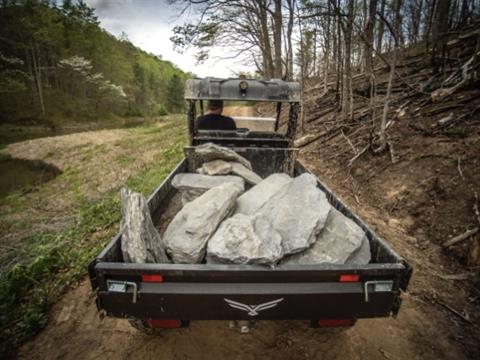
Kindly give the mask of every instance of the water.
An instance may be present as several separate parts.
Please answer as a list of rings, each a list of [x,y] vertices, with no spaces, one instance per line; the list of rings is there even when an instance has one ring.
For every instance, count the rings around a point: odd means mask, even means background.
[[[6,159],[0,159],[0,198],[4,198],[11,193],[18,190],[23,190],[27,191],[41,184],[49,181],[61,173],[61,171],[56,167],[39,160],[33,161],[21,159],[8,158]]]

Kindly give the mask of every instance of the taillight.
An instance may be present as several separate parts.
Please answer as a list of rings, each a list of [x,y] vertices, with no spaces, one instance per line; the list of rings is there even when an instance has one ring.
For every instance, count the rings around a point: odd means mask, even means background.
[[[349,327],[354,325],[356,320],[352,319],[321,319],[323,320],[318,320],[318,326],[321,327]]]
[[[339,282],[359,282],[360,280],[360,275],[352,274],[341,274],[339,278]]]
[[[143,274],[142,277],[142,281],[145,282],[153,282],[160,283],[164,281],[163,276],[159,274]]]
[[[148,323],[151,328],[179,328],[183,326],[183,322],[181,320],[169,319],[150,319],[149,318]]]

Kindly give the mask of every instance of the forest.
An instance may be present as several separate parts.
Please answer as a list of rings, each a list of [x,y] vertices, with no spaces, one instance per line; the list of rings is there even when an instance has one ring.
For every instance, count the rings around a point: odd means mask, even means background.
[[[335,93],[335,99],[342,119],[353,120],[356,98],[370,98],[368,117],[375,125],[375,151],[380,152],[388,147],[385,132],[388,120],[390,96],[397,83],[404,84],[413,90],[417,84],[407,82],[399,73],[397,67],[404,50],[423,52],[429,57],[431,76],[425,86],[432,88],[445,88],[435,94],[435,101],[439,101],[461,87],[471,86],[477,81],[479,40],[472,34],[474,45],[463,50],[470,56],[461,64],[459,59],[448,55],[447,44],[449,35],[474,24],[478,26],[480,3],[475,0],[360,0],[332,0],[318,1],[286,0],[204,1],[172,0],[183,5],[185,11],[189,8],[198,13],[199,22],[190,22],[174,28],[174,35],[171,40],[179,51],[191,47],[197,49],[197,60],[202,61],[208,58],[209,50],[212,46],[224,46],[230,48],[226,58],[238,58],[253,65],[256,69],[254,76],[270,79],[300,80],[305,91],[312,82],[315,90]],[[385,65],[389,72],[388,82],[377,87],[375,71]],[[364,84],[354,95],[353,84],[354,78],[362,75]],[[374,104],[376,94],[384,91],[385,96],[380,107]],[[451,74],[452,67],[463,67],[462,74]],[[303,94],[303,101],[307,102],[307,96]]]
[[[0,111],[0,122],[42,121],[54,126],[64,122],[88,119],[93,120],[115,116],[156,116],[179,112],[183,110],[183,83],[192,74],[186,74],[169,61],[162,60],[160,56],[148,53],[134,46],[126,35],[118,39],[101,28],[93,9],[87,6],[85,2],[68,0],[61,2],[27,0],[23,1],[5,0],[0,5]]]

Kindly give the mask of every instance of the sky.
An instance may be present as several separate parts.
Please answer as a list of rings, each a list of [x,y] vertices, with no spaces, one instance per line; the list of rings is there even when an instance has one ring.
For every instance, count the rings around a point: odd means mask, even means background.
[[[184,71],[191,72],[200,77],[212,76],[217,77],[229,77],[241,71],[253,71],[251,67],[245,66],[240,60],[219,60],[218,57],[222,56],[228,49],[213,48],[211,52],[210,59],[203,64],[198,65],[194,56],[196,50],[192,49],[182,54],[174,51],[170,38],[173,34],[172,30],[175,25],[182,25],[196,15],[190,11],[179,17],[181,8],[177,5],[171,5],[165,0],[86,0],[85,2],[91,7],[95,8],[95,12],[102,27],[117,37],[123,32],[127,34],[129,40],[139,48],[156,55],[161,55],[163,59],[171,61]]]

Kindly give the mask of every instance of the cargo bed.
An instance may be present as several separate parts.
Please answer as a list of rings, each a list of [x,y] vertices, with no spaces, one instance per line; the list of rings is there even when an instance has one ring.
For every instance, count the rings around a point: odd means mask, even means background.
[[[260,320],[264,319],[281,320],[304,320],[331,322],[376,317],[385,317],[398,314],[400,304],[400,292],[406,290],[411,274],[411,267],[383,240],[333,194],[319,179],[317,186],[326,193],[331,204],[342,213],[353,220],[365,231],[370,243],[372,261],[367,265],[341,265],[329,264],[307,265],[286,265],[273,268],[257,265],[165,264],[146,264],[124,263],[120,247],[121,234],[117,235],[89,266],[91,284],[97,295],[97,307],[110,316],[156,321],[160,319],[193,320]],[[176,173],[193,172],[198,165],[191,148],[186,148],[186,156],[147,200],[154,220],[161,233],[179,208],[179,198],[171,182]],[[273,147],[257,148],[245,147],[237,150],[252,163],[253,169],[261,175],[266,176],[274,172],[285,172],[296,176],[307,171],[301,163],[285,161],[293,150]]]

